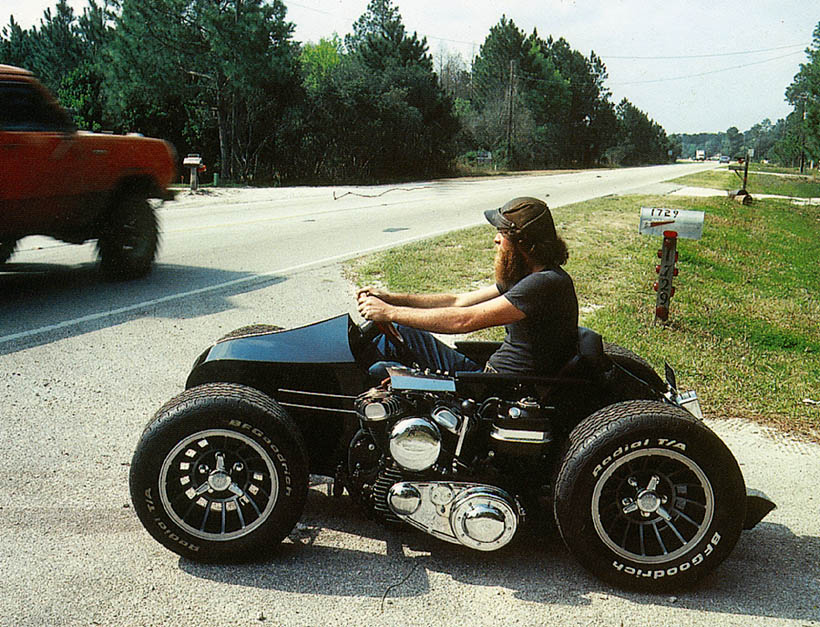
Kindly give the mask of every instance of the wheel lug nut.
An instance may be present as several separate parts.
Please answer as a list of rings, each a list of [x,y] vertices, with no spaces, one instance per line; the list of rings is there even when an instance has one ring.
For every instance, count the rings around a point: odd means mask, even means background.
[[[198,468],[199,472],[203,474],[207,474],[210,470],[207,464],[201,464]]]
[[[635,488],[639,487],[638,486],[637,480],[633,477],[630,477],[627,482],[631,487]]]
[[[236,462],[233,467],[234,472],[242,472],[244,468],[244,465],[240,462]]]

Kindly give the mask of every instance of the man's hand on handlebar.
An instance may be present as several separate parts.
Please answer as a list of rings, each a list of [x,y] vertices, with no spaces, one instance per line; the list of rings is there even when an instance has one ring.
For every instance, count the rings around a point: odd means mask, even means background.
[[[377,322],[390,322],[390,311],[393,307],[380,298],[379,294],[385,293],[369,288],[358,290],[357,297],[357,304],[359,313],[363,318]]]
[[[382,289],[370,286],[357,289],[357,300],[360,300],[362,296],[373,296],[389,304],[391,303],[391,293]]]

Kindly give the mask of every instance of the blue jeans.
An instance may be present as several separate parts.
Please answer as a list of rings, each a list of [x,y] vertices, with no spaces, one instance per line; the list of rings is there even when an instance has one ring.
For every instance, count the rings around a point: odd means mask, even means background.
[[[395,325],[404,339],[407,348],[413,355],[418,366],[422,369],[453,373],[457,371],[477,371],[481,369],[481,365],[474,362],[466,356],[443,343],[428,332],[401,325]],[[397,360],[400,356],[396,348],[383,335],[376,340],[376,346],[384,359],[373,364],[369,369],[369,375],[382,379],[387,377],[387,367],[406,365]]]

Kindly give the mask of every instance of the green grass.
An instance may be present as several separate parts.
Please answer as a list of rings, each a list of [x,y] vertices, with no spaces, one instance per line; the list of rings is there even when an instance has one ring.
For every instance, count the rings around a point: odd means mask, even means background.
[[[749,171],[768,173],[781,173],[801,176],[799,168],[795,167],[787,167],[770,163],[764,163],[752,161],[749,165]],[[808,167],[808,163],[807,161],[803,176],[808,176],[817,175],[817,170],[812,170]]]
[[[605,339],[626,346],[648,359],[662,373],[664,360],[675,366],[681,387],[697,389],[707,415],[714,417],[745,417],[820,441],[820,406],[804,403],[804,399],[820,400],[820,279],[815,266],[820,255],[820,208],[771,199],[757,200],[751,207],[723,198],[627,196],[599,199],[554,210],[555,221],[570,246],[570,260],[566,267],[575,280],[581,311],[581,324],[596,329]],[[356,260],[347,266],[358,285],[379,284],[395,291],[427,292],[468,290],[492,282],[493,229],[489,226],[470,229]],[[637,234],[640,206],[658,206],[706,211],[703,239],[678,241],[680,271],[667,325],[654,324],[654,281],[660,238]],[[495,329],[481,336],[501,338],[501,330]]]
[[[817,176],[809,175],[790,174],[786,176],[754,172],[750,169],[747,182],[747,191],[751,194],[773,194],[803,198],[820,197],[820,180]],[[742,180],[733,172],[722,168],[697,173],[674,179],[672,182],[689,186],[702,187],[725,190],[738,190],[742,185]],[[740,171],[741,177],[744,172]]]

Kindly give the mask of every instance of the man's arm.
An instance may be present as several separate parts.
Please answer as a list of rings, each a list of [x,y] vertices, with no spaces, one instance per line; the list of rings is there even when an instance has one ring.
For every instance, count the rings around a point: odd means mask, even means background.
[[[361,301],[364,297],[373,296],[391,305],[405,307],[425,309],[451,307],[466,307],[487,301],[499,296],[499,290],[494,284],[471,292],[456,294],[443,293],[439,294],[421,294],[393,293],[370,287],[361,288],[357,293],[357,300]]]
[[[525,318],[525,314],[513,305],[504,296],[497,296],[489,300],[466,306],[454,306],[427,308],[408,307],[392,305],[374,296],[362,296],[359,300],[359,312],[364,318],[378,322],[385,321],[398,323],[415,328],[437,333],[465,333],[489,327],[509,324]]]

